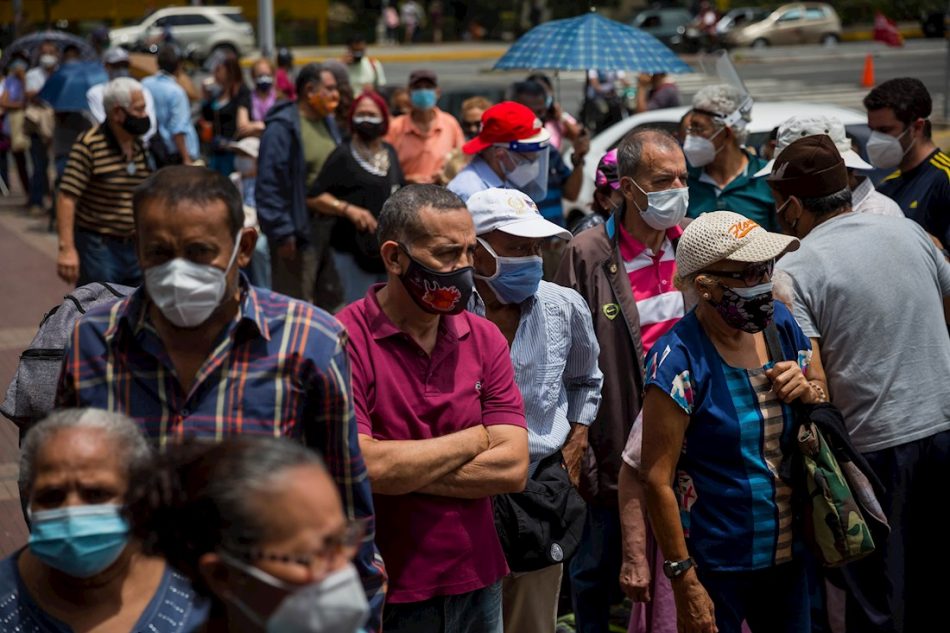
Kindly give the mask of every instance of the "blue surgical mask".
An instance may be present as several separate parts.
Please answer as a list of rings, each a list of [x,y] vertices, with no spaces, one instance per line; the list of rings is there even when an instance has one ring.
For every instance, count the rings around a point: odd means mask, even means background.
[[[435,107],[437,102],[437,94],[435,89],[415,89],[410,92],[410,97],[412,105],[416,108],[423,110],[429,110]]]
[[[476,275],[476,278],[485,281],[500,302],[506,304],[519,304],[536,294],[543,275],[543,259],[539,256],[511,257],[504,257],[497,255],[490,245],[481,238],[477,238],[482,247],[495,259],[496,265],[495,273],[489,277]]]
[[[29,548],[32,554],[47,565],[73,577],[88,578],[100,573],[115,562],[127,545],[129,537],[129,525],[122,516],[120,506],[109,504],[98,505],[71,506],[49,510],[38,511],[30,513],[31,531],[29,539]]]

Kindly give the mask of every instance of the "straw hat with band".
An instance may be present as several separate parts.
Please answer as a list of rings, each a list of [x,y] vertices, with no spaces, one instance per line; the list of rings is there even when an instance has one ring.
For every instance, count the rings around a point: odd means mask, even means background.
[[[676,254],[677,273],[682,277],[687,277],[723,260],[747,263],[757,263],[771,261],[787,252],[797,250],[800,242],[797,238],[767,231],[755,222],[737,213],[729,211],[717,211],[703,214],[688,225],[678,243]]]

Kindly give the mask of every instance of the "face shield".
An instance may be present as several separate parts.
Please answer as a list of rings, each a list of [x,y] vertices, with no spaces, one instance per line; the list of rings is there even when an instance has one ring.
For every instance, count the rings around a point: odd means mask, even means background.
[[[549,145],[548,140],[537,142],[514,141],[507,143],[499,143],[495,146],[506,149],[505,158],[500,161],[505,175],[506,184],[523,192],[538,204],[547,196],[549,166]]]

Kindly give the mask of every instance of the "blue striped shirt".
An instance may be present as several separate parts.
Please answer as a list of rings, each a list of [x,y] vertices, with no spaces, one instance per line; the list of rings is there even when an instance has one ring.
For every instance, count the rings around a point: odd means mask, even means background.
[[[599,347],[594,331],[589,307],[576,291],[542,280],[536,295],[522,304],[520,321],[510,352],[517,384],[523,396],[529,436],[530,473],[539,462],[562,447],[570,431],[572,422],[588,426],[594,421],[600,404],[603,376],[598,365]],[[485,305],[476,293],[469,305],[472,312],[485,317]]]
[[[688,551],[702,568],[718,571],[737,571],[767,568],[792,559],[793,541],[790,488],[778,475],[782,435],[792,431],[792,410],[776,400],[765,372],[771,363],[762,368],[746,369],[731,367],[724,362],[692,311],[679,321],[649,352],[647,367],[647,386],[661,389],[690,417],[676,471],[673,488],[676,495]],[[796,358],[807,377],[811,356],[811,345],[785,306],[775,301],[775,319],[786,358]],[[645,418],[644,425],[661,423]]]

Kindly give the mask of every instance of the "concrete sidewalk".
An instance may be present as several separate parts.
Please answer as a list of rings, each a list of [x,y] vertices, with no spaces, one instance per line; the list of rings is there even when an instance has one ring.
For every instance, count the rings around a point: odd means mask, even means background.
[[[15,195],[0,198],[0,292],[4,308],[0,313],[0,389],[3,396],[16,368],[20,354],[30,343],[45,312],[62,301],[71,288],[56,277],[55,266],[57,245],[55,236],[47,232],[47,218],[27,216],[24,210],[25,197]],[[22,515],[17,487],[18,463],[18,430],[9,420],[0,416],[0,557],[4,557],[25,544],[28,534]]]

